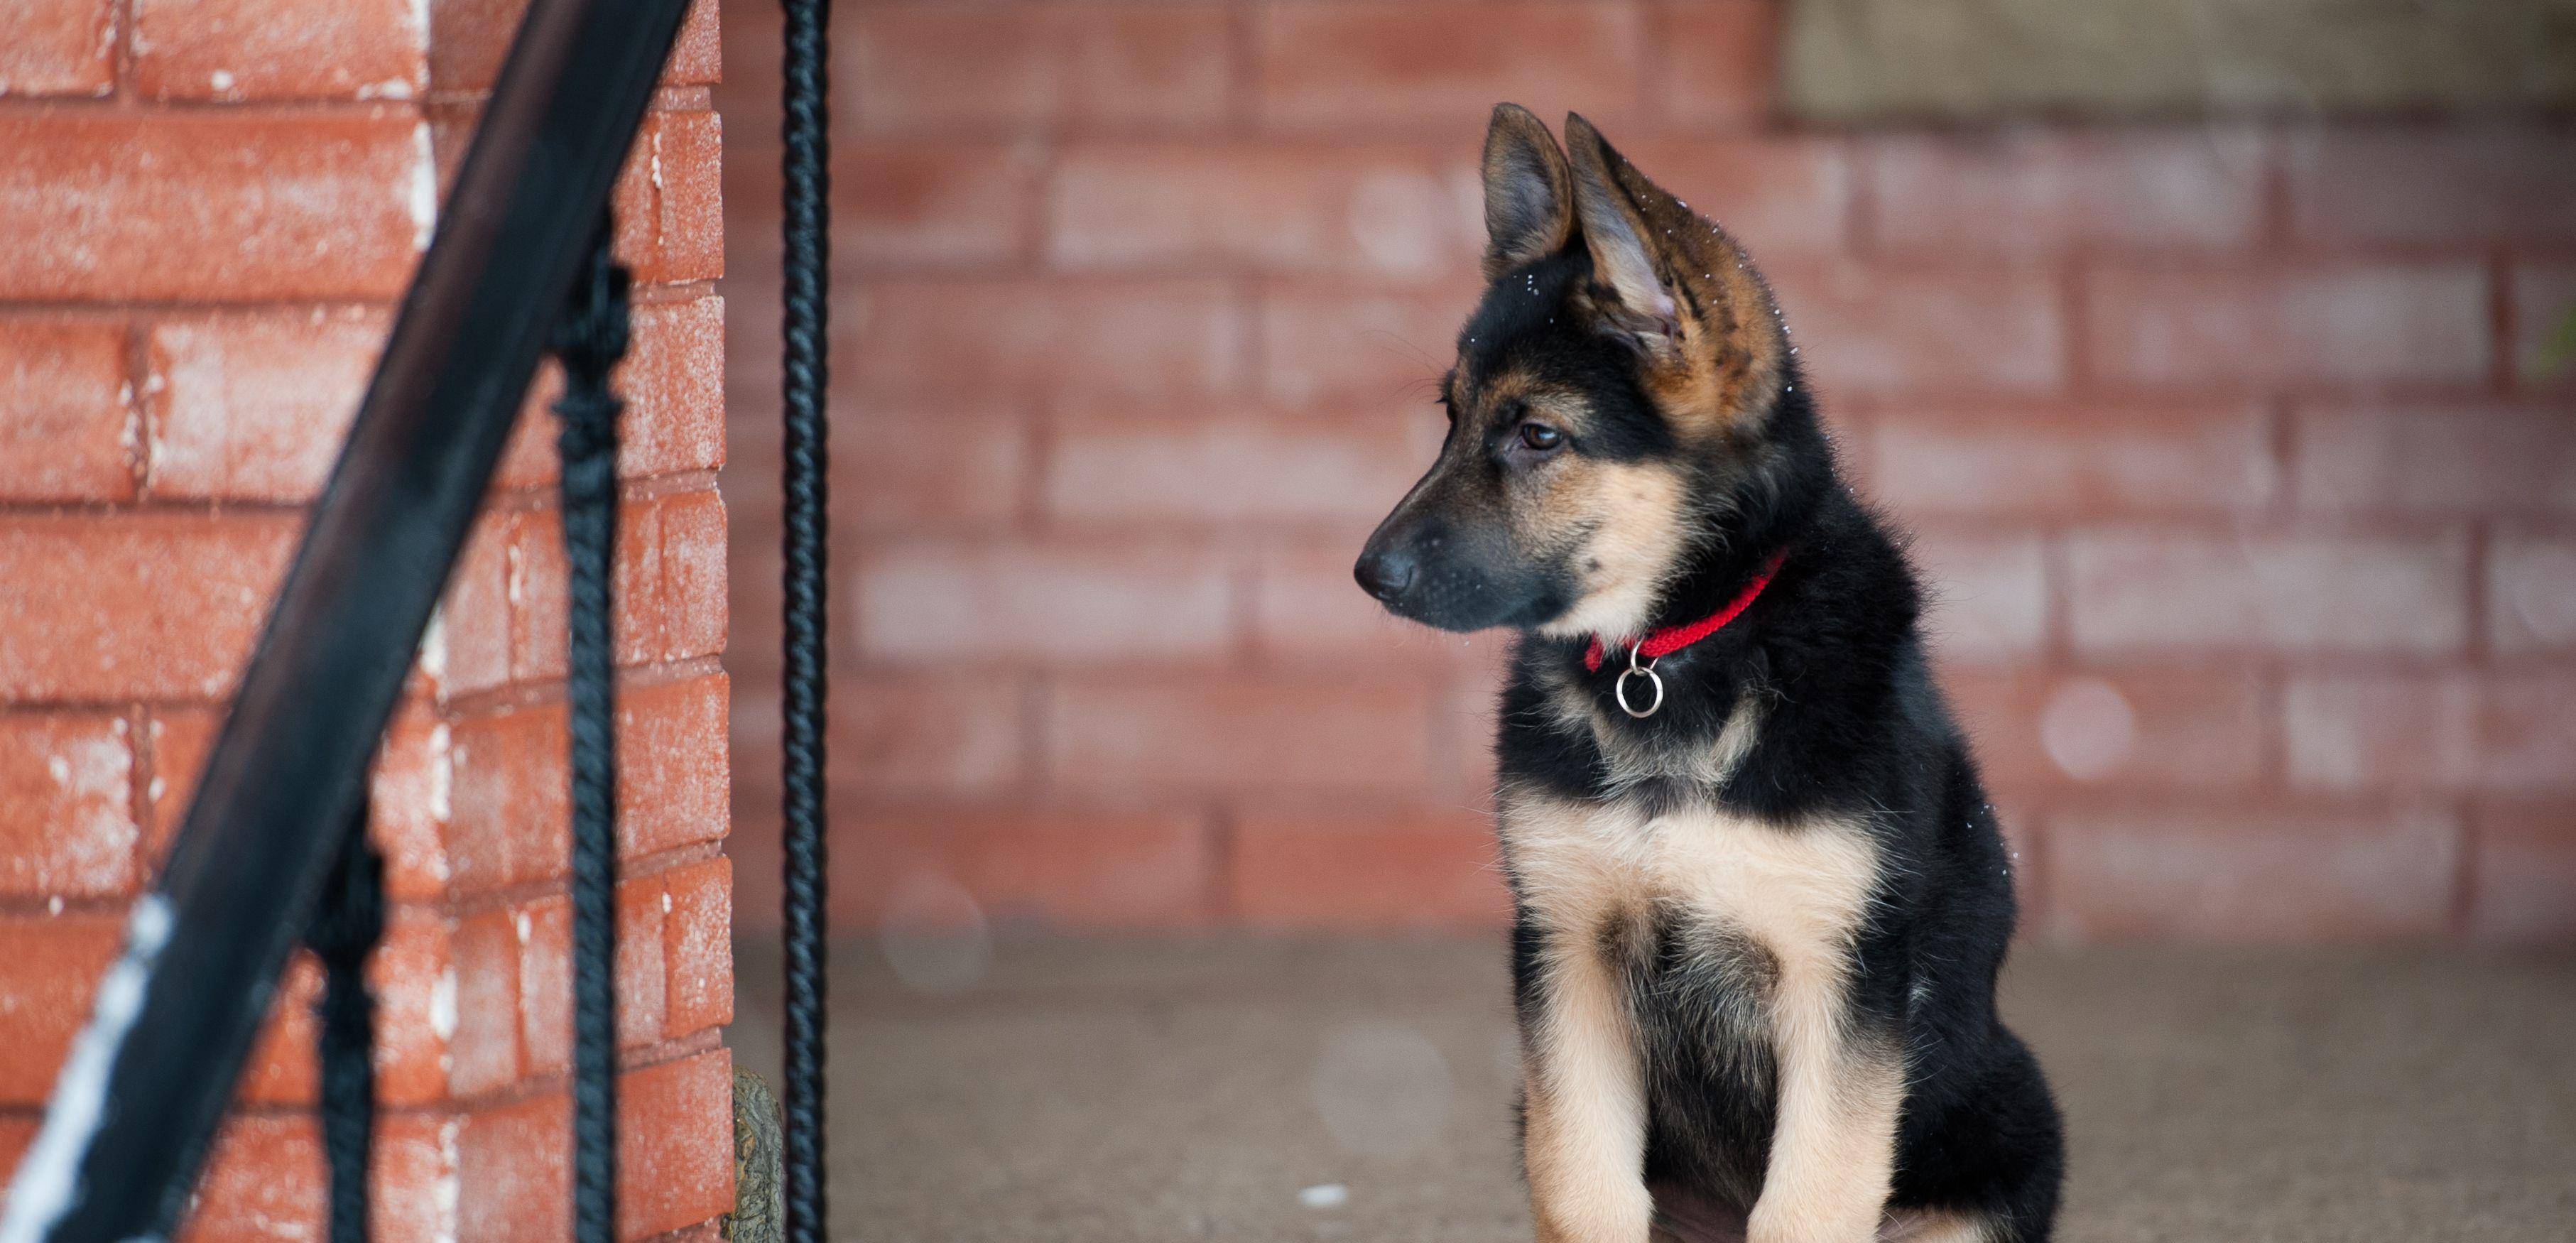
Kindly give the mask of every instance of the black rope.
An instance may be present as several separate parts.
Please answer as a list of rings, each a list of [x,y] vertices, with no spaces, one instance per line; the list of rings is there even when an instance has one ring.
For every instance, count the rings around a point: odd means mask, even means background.
[[[823,1178],[825,1107],[825,839],[822,752],[825,718],[827,439],[826,281],[829,243],[827,106],[829,0],[785,0],[783,116],[784,162],[783,404],[784,416],[783,798],[785,997],[783,1136],[786,1243],[822,1243],[827,1208]]]
[[[366,805],[363,799],[305,939],[324,967],[324,991],[316,1003],[321,1123],[329,1180],[329,1243],[364,1243],[368,1235],[369,1177],[375,1104],[372,1065],[374,1003],[364,976],[365,965],[384,928],[382,859],[366,838]]]
[[[571,876],[574,1047],[571,1091],[574,1141],[573,1236],[577,1243],[615,1243],[616,1141],[615,916],[616,866],[611,577],[617,526],[616,423],[621,404],[609,387],[609,375],[628,345],[627,272],[613,260],[611,227],[604,215],[597,241],[558,323],[552,347],[564,369],[564,390],[558,401],[562,520],[568,566]]]

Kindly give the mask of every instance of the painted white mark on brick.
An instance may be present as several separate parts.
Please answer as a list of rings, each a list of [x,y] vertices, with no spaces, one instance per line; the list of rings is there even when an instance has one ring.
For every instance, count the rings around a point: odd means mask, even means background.
[[[443,685],[448,665],[448,659],[444,610],[443,606],[434,610],[425,628],[418,654],[418,665],[424,676],[434,683]]]
[[[448,724],[441,722],[432,727],[429,742],[431,756],[428,800],[430,813],[435,822],[445,824],[452,820],[453,768],[452,736]],[[443,853],[436,858],[435,867],[442,880],[446,875],[446,859]]]
[[[409,205],[415,228],[415,248],[426,252],[434,234],[438,209],[438,180],[431,129],[426,120],[416,124],[414,134],[415,160]]]
[[[452,1039],[458,1024],[458,977],[452,966],[442,971],[432,988],[428,1016],[433,1033],[443,1044]]]
[[[431,1191],[435,1220],[432,1235],[433,1243],[456,1243],[459,1229],[459,1211],[461,1203],[460,1155],[458,1141],[462,1121],[452,1118],[442,1122],[439,1132],[440,1173],[433,1181]]]

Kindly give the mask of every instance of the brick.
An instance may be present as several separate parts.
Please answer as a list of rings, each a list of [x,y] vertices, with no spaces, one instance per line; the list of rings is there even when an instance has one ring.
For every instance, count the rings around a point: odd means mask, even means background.
[[[841,67],[853,89],[858,127],[869,132],[1006,132],[1056,128],[1190,129],[1211,127],[1224,119],[1232,82],[1227,15],[1215,10],[1116,4],[1055,8],[974,10],[906,3],[863,10],[847,28]]]
[[[451,936],[455,965],[456,1020],[447,1089],[459,1098],[470,1099],[503,1091],[517,1082],[523,1072],[521,978],[522,941],[509,908],[480,912],[457,921]]]
[[[1309,406],[1331,402],[1366,403],[1373,407],[1411,402],[1433,403],[1438,378],[1450,363],[1460,326],[1475,307],[1482,288],[1461,282],[1430,289],[1335,282],[1306,281],[1271,285],[1262,293],[1258,319],[1259,389],[1264,397],[1286,406]]]
[[[2516,326],[2512,369],[2519,382],[2531,387],[2566,386],[2576,378],[2576,264],[2557,265],[2526,263],[2515,266],[2510,279],[2513,322]]]
[[[1039,183],[1046,155],[1035,143],[969,143],[908,140],[865,140],[837,145],[832,175],[836,204],[835,248],[850,261],[873,269],[989,265],[1017,259],[1033,250]],[[764,168],[765,177],[775,178],[775,168]]]
[[[2472,264],[2418,263],[2328,268],[2172,270],[2101,269],[2086,280],[2087,350],[2095,368],[2110,379],[2133,384],[2202,384],[2244,381],[2354,383],[2463,381],[2484,377],[2490,366],[2490,326],[2485,276]]]
[[[2302,129],[2288,139],[2286,164],[2291,226],[2302,239],[2324,244],[2501,242],[2576,239],[2576,132],[2560,126],[2505,121],[2403,126],[2342,126]]]
[[[2438,813],[2266,815],[2216,812],[2202,816],[2135,813],[2064,813],[2052,819],[2049,856],[2053,919],[2059,931],[2089,938],[2282,943],[2326,939],[2420,938],[2437,934],[2446,927],[2461,836],[2455,819]]]
[[[1356,0],[1326,0],[1322,3],[1268,6],[1258,12],[1256,97],[1260,118],[1273,126],[1382,128],[1393,122],[1444,132],[1468,133],[1480,128],[1497,100],[1513,100],[1551,119],[1574,107],[1613,129],[1639,112],[1647,41],[1644,14],[1634,5],[1517,0],[1489,3],[1425,0],[1396,7]]]
[[[619,1110],[621,1144],[620,1237],[633,1240],[711,1221],[735,1208],[735,1177],[732,1116],[733,1078],[729,1052],[721,1049],[628,1072],[622,1077]]]
[[[959,407],[925,404],[869,408],[860,419],[842,419],[847,436],[904,447],[902,452],[838,452],[832,459],[835,522],[854,521],[865,530],[916,530],[949,527],[990,528],[1007,523],[1020,512],[1034,466],[1035,451],[1028,422],[1006,406]]]
[[[452,781],[449,725],[423,706],[408,703],[398,706],[380,744],[370,781],[371,835],[385,858],[387,892],[398,900],[433,900],[443,895],[450,868],[445,845],[446,818]]]
[[[1893,135],[1872,139],[1865,148],[1872,193],[1871,239],[1880,246],[1947,254],[1966,252],[2036,259],[2079,246],[2233,248],[2253,245],[2263,222],[2265,146],[2258,133],[2232,129],[2185,129],[2115,129],[2080,132],[2022,131]]]
[[[2530,672],[2507,674],[2450,674],[2315,675],[2291,681],[2282,706],[2290,782],[2299,787],[2334,792],[2474,789],[2524,793],[2576,790],[2576,717],[2564,710],[2576,682],[2563,672]]]
[[[442,896],[450,868],[444,836],[450,780],[448,727],[417,702],[400,703],[385,733],[371,776],[371,836],[385,857],[387,891],[398,900],[429,900]],[[222,709],[163,705],[150,710],[145,730],[152,756],[142,804],[145,811],[142,856],[147,873],[157,870],[190,806],[224,718]]]
[[[2071,638],[2085,652],[2205,652],[2262,648],[2341,653],[2432,654],[2458,650],[2467,637],[2467,548],[2460,538],[2306,534],[2217,536],[2120,529],[2078,533],[2069,540]]]
[[[666,283],[716,279],[723,275],[721,120],[712,110],[648,112],[624,169],[615,196],[618,224],[617,251],[640,283]]]
[[[2001,799],[2022,800],[2056,789],[2089,788],[2147,794],[2248,790],[2260,780],[2269,724],[2259,686],[2250,676],[2186,668],[2137,668],[2054,675],[2025,669],[1947,673],[1942,679],[1961,723],[1975,741],[1976,754],[1991,790]]]
[[[2246,407],[2048,407],[2032,410],[1893,410],[1873,416],[1860,439],[1871,493],[1905,514],[2031,517],[2085,517],[2106,514],[2238,513],[2260,509],[2278,492],[2280,471],[2271,447],[2269,424],[2260,408]]]
[[[728,1053],[721,1049],[622,1073],[619,1086],[620,1168],[617,1235],[634,1241],[709,1220],[731,1209],[734,1192],[731,1133],[731,1068]],[[569,1103],[560,1091],[467,1114],[454,1139],[462,1199],[459,1237],[503,1243],[533,1243],[565,1237],[570,1230]]]
[[[1485,242],[1474,164],[1458,152],[1434,153],[1420,147],[1227,142],[1098,144],[1071,148],[1058,160],[1046,201],[1046,256],[1057,266],[1077,269],[1247,267],[1284,272],[1344,272],[1393,276],[1437,276],[1473,265]]]
[[[1492,823],[1484,817],[1441,811],[1386,815],[1254,813],[1238,823],[1228,861],[1228,891],[1237,917],[1260,927],[1305,929],[1484,929],[1508,925],[1511,910],[1496,858]]]
[[[528,0],[428,0],[429,79],[440,92],[463,93],[488,91],[497,80],[499,69],[528,5]],[[685,17],[661,80],[664,86],[712,84],[719,79],[721,57],[718,0],[696,0]]]
[[[1059,787],[1120,797],[1153,790],[1408,792],[1429,776],[1433,690],[1419,680],[1385,676],[1354,677],[1317,674],[1175,678],[1093,675],[1064,678],[1048,697],[1044,727],[1047,776]]]
[[[712,490],[677,493],[623,506],[619,516],[618,543],[612,572],[614,657],[622,665],[664,663],[722,652],[730,625],[724,573],[725,519],[721,499]],[[519,516],[509,548],[513,678],[521,682],[563,678],[568,665],[568,569],[557,510],[535,510]]]
[[[306,1117],[236,1117],[225,1120],[206,1159],[187,1222],[177,1236],[189,1243],[246,1243],[290,1231],[305,1238],[321,1237],[327,1216],[327,1186],[316,1122]]]
[[[1092,660],[1115,658],[1184,659],[1217,655],[1228,646],[1231,597],[1226,564],[1211,549],[1158,539],[1139,542],[1025,544],[910,541],[867,552],[859,560],[853,607],[860,647],[873,657],[901,659],[971,658],[980,665],[997,659]]]
[[[161,100],[411,99],[427,87],[427,6],[406,0],[134,0],[130,40],[134,88],[147,97]]]
[[[213,746],[222,717],[219,709],[179,707],[152,708],[145,731],[152,754],[151,775],[144,790],[148,840],[146,856],[155,869],[189,807]]]
[[[104,897],[128,894],[138,885],[136,849],[141,833],[134,812],[132,725],[124,716],[102,712],[0,713],[0,894],[21,897]]]
[[[147,483],[157,498],[303,502],[317,495],[341,449],[390,327],[390,316],[379,309],[354,309],[244,313],[166,321],[152,326],[147,337],[146,413],[149,442],[145,457]]]
[[[530,1076],[559,1077],[569,1067],[573,1042],[572,1023],[571,906],[567,897],[555,895],[524,902],[503,913],[514,925],[517,933],[513,969],[520,986],[496,1022],[507,1023],[524,1054],[523,1073]],[[618,1004],[619,1046],[625,1046],[628,1004],[621,995]],[[621,988],[626,981],[622,963],[616,977]]]
[[[878,793],[994,793],[1019,781],[1027,762],[1026,694],[1014,679],[998,677],[963,695],[950,670],[838,677],[832,686],[834,743],[829,756],[833,785],[848,784]],[[765,687],[758,702],[737,703],[737,739],[751,729],[774,754],[777,738],[777,691]]]
[[[624,403],[618,422],[618,471],[621,478],[632,479],[719,468],[725,460],[724,378],[725,340],[724,299],[707,295],[674,302],[645,302],[633,307],[631,348],[612,376],[612,389]],[[561,391],[560,370],[549,361],[541,369],[494,481],[495,489],[552,488],[559,477],[559,460],[554,447],[560,429],[551,407]]]
[[[116,12],[110,0],[27,0],[6,14],[6,26],[0,26],[0,97],[27,97],[57,95],[103,96],[113,90]]]
[[[1985,536],[1951,532],[1921,534],[1910,548],[1931,596],[1924,626],[1941,657],[1977,663],[2007,663],[2035,658],[2047,642],[2049,626],[2049,578],[2046,546],[2038,536]]]
[[[568,1237],[571,1231],[570,1121],[568,1097],[558,1091],[467,1113],[456,1131],[460,1236],[488,1243],[535,1243]],[[621,1191],[636,1184],[628,1175],[619,1179]]]
[[[1403,496],[1421,471],[1407,426],[1382,414],[1368,418],[1259,417],[1224,420],[1182,419],[1086,421],[1059,430],[1040,492],[1050,517],[1071,521],[1161,523],[1340,521],[1367,525]]]
[[[1657,5],[1654,11],[1654,47],[1658,55],[1654,99],[1665,115],[1684,122],[1733,126],[1757,124],[1772,111],[1776,86],[1778,9],[1775,0],[1694,0]]]
[[[2065,378],[2066,330],[2054,283],[2041,274],[2020,270],[1895,270],[1836,264],[1820,266],[1775,265],[1770,275],[1802,362],[1823,391],[1874,395],[1898,391],[2043,392],[2061,387]]]
[[[301,524],[291,515],[136,514],[14,517],[0,522],[0,579],[14,589],[0,600],[0,700],[218,697],[228,693],[247,657]]]
[[[1620,150],[1649,176],[1764,260],[1825,255],[1845,247],[1851,226],[1855,177],[1846,144],[1832,138],[1766,135],[1762,136],[1676,139],[1653,138],[1620,144]]]
[[[663,956],[663,910],[665,891],[659,876],[640,876],[619,883],[616,904],[616,954],[617,1030],[620,1047],[633,1048],[659,1041],[667,1025],[663,990],[668,978]],[[533,1004],[538,998],[523,996],[523,1005]]]
[[[1238,388],[1246,366],[1243,317],[1228,281],[1178,276],[1170,279],[1071,282],[980,278],[927,281],[889,278],[835,291],[850,327],[835,334],[833,366],[849,392],[870,397],[937,398],[953,401],[1091,394],[1210,394]]]
[[[318,1084],[315,1007],[323,991],[323,970],[310,951],[299,946],[291,953],[236,1086],[235,1102],[245,1104],[309,1104],[316,1099]]]
[[[2493,941],[2563,943],[2576,938],[2576,812],[2563,804],[2518,804],[2480,810],[2471,837],[2471,901],[2469,931],[2479,938]]]
[[[447,698],[508,684],[513,656],[510,589],[515,572],[513,546],[523,513],[486,509],[477,517],[458,556],[424,642],[425,664],[433,653],[440,672],[439,694]]]
[[[0,916],[0,1045],[12,1053],[0,1062],[0,1103],[40,1107],[50,1096],[55,1075],[79,1029],[86,1022],[98,980],[119,952],[124,921],[118,916],[69,913],[53,917]]]
[[[126,374],[124,328],[114,322],[56,322],[9,316],[0,320],[0,501],[112,501],[130,499],[136,487],[129,458],[138,431]]]
[[[375,1089],[379,1103],[397,1107],[434,1103],[448,1096],[450,1044],[436,1012],[453,1002],[456,986],[447,932],[438,919],[397,909],[371,957],[366,975],[378,1005],[374,1059]],[[316,1006],[325,990],[320,962],[300,948],[291,958],[243,1069],[235,1099],[248,1104],[310,1106],[318,1097]]]
[[[730,934],[733,922],[731,896],[732,860],[722,856],[672,869],[661,877],[667,898],[663,926],[662,958],[668,974],[664,987],[666,1037],[677,1038],[731,1023],[733,1016],[733,960]]]
[[[722,76],[723,24],[720,0],[693,0],[677,35],[662,78],[663,86],[708,86],[720,83]]]
[[[832,884],[834,918],[850,926],[912,926],[954,907],[974,910],[991,922],[1078,928],[1126,928],[1195,925],[1207,919],[1217,863],[1211,838],[1198,814],[1085,810],[1037,806],[874,807],[837,818],[855,848],[837,852]],[[945,895],[934,911],[925,895]]]
[[[2487,595],[2485,611],[2488,642],[2496,652],[2510,655],[2576,650],[2576,539],[2504,535],[2493,538],[2488,547],[2485,578]]]
[[[450,847],[456,890],[468,892],[564,875],[569,846],[565,708],[558,703],[502,711],[459,721],[452,726],[451,752],[455,768]],[[720,674],[623,689],[618,699],[619,828],[621,856],[631,858],[724,836],[726,829],[726,682]]]
[[[2576,436],[2568,432],[2566,411],[2539,406],[2436,409],[2375,407],[2302,411],[2293,423],[2295,499],[2301,509],[2475,515],[2519,511],[2561,514],[2576,509]]]
[[[526,1059],[523,1074],[547,1079],[568,1074],[573,1050],[571,908],[567,897],[547,897],[522,905],[510,914],[520,930],[516,948],[520,984],[514,1017]],[[666,890],[659,874],[623,879],[617,888],[615,981],[618,1045],[631,1051],[661,1040],[666,1032],[663,902]]]
[[[379,1005],[375,1062],[378,1096],[387,1105],[410,1106],[432,1103],[445,1097],[455,1015],[450,1014],[461,980],[449,978],[457,969],[449,930],[443,921],[423,911],[397,909],[392,915],[367,972]]]
[[[432,84],[440,93],[487,91],[497,79],[498,71],[527,8],[528,0],[428,0],[428,69]]]
[[[0,1166],[14,1170],[18,1168],[27,1150],[32,1146],[41,1118],[30,1115],[12,1115],[0,1114]],[[0,1188],[0,1208],[5,1208],[7,1201],[7,1188]]]
[[[409,109],[389,106],[355,113],[237,114],[229,110],[45,112],[0,118],[0,298],[39,300],[155,300],[241,302],[310,299],[389,299],[400,292],[429,236],[432,199],[426,132]]]
[[[376,1136],[369,1237],[391,1243],[433,1243],[457,1237],[457,1198],[449,1191],[458,1185],[452,1119],[440,1114],[411,1113],[380,1120]]]

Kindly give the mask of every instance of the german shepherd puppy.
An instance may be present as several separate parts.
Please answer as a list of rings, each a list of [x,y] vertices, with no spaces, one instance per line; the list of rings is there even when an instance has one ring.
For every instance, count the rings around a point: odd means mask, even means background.
[[[1654,1232],[1748,1237],[1755,1243],[1853,1243],[1882,1238],[2027,1243],[2049,1237],[2062,1179],[2061,1121],[2035,1058],[1997,1018],[1995,984],[2016,916],[2010,865],[1973,759],[1933,680],[1917,623],[1923,595],[1897,539],[1846,487],[1769,289],[1734,240],[1634,169],[1579,115],[1566,119],[1564,149],[1526,109],[1496,110],[1482,157],[1489,283],[1441,387],[1451,426],[1437,461],[1370,538],[1355,575],[1393,613],[1450,631],[1518,630],[1496,741],[1501,849],[1514,899],[1513,964],[1523,1064],[1520,1139],[1539,1240],[1641,1243]]]

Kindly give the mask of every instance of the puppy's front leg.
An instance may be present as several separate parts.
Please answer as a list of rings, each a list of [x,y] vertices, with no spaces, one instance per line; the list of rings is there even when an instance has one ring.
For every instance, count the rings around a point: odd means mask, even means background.
[[[1894,1039],[1871,1039],[1849,1031],[1843,1015],[1840,973],[1817,971],[1814,978],[1786,963],[1774,1009],[1778,1097],[1775,1129],[1763,1190],[1748,1220],[1748,1243],[1867,1243],[1877,1236],[1892,1180],[1897,1122],[1904,1088],[1901,1058]]]
[[[1524,1164],[1540,1243],[1641,1243],[1648,1238],[1653,1206],[1642,1175],[1646,1119],[1637,1043],[1623,991],[1591,938],[1553,936],[1540,965],[1542,981],[1524,1033]]]

